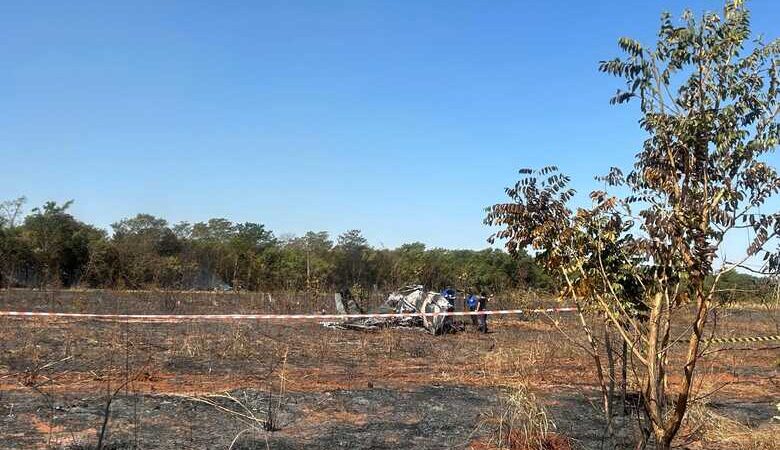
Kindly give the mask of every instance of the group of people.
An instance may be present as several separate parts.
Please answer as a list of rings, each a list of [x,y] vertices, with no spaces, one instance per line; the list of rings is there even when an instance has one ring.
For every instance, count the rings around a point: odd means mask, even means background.
[[[483,311],[487,310],[487,302],[488,298],[485,294],[466,293],[463,298],[464,302],[463,311],[468,311],[472,312]],[[476,315],[470,315],[472,325],[476,327],[479,332],[486,333],[488,332],[487,321],[487,314],[478,314]],[[441,295],[450,302],[453,312],[455,309],[455,304],[458,297],[457,290],[450,288],[448,288],[442,291]]]

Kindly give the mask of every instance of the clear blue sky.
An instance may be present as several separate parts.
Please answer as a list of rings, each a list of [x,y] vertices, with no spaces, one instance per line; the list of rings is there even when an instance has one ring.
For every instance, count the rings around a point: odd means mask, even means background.
[[[576,178],[575,186],[584,192],[592,188],[591,177],[614,165],[628,167],[642,140],[635,107],[611,107],[607,101],[621,82],[597,72],[597,61],[618,55],[616,39],[627,35],[651,43],[661,11],[720,9],[721,0],[514,1],[445,1],[123,2],[4,2],[0,7],[0,200],[26,195],[32,207],[48,200],[75,199],[74,214],[105,229],[114,221],[143,211],[177,222],[219,217],[264,223],[279,234],[325,229],[335,234],[351,228],[360,228],[373,244],[391,246],[418,240],[433,246],[483,248],[489,231],[482,224],[483,207],[503,199],[503,188],[513,182],[519,167],[556,164]],[[752,0],[754,29],[772,38],[780,34],[780,0]]]

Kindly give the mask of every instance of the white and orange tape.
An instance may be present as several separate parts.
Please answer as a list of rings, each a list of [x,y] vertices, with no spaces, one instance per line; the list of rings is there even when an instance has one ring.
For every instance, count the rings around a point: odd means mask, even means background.
[[[575,312],[577,308],[548,308],[544,309],[521,309],[474,311],[463,311],[424,313],[390,313],[368,314],[107,314],[85,313],[40,312],[28,311],[0,311],[0,317],[35,318],[61,318],[111,320],[118,321],[126,320],[141,321],[196,321],[255,320],[328,320],[351,319],[386,318],[427,317],[455,316],[502,315]]]
[[[566,307],[567,308],[523,309],[475,311],[462,311],[427,313],[391,313],[369,314],[111,314],[75,313],[20,311],[0,311],[0,317],[27,318],[55,318],[71,319],[146,322],[224,321],[241,320],[328,320],[351,319],[428,317],[451,316],[500,315],[533,314],[543,314],[576,312],[578,308]],[[780,341],[780,335],[773,336],[743,337],[703,339],[704,342],[712,344]]]

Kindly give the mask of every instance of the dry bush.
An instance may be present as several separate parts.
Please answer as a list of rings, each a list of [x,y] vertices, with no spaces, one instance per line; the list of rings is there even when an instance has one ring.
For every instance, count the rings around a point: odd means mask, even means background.
[[[691,431],[688,440],[697,441],[702,444],[703,448],[711,448],[716,444],[721,448],[733,450],[777,450],[780,446],[777,440],[777,428],[771,426],[766,429],[758,430],[745,425],[735,420],[716,413],[704,402],[691,405],[688,412],[688,427]]]
[[[403,342],[404,357],[419,358],[423,358],[428,356],[437,354],[435,350],[437,350],[428,335],[423,335],[419,336],[413,336],[409,339]]]
[[[485,353],[481,356],[482,368],[485,377],[494,378],[505,376],[515,377],[525,375],[526,372],[522,358],[522,352],[517,349],[512,349],[500,348],[492,352]]]
[[[180,333],[175,333],[171,336],[170,353],[172,357],[180,357],[193,358],[203,356],[209,354],[212,340],[197,324],[188,323],[184,331]]]
[[[402,339],[399,333],[394,330],[390,328],[386,328],[379,331],[380,338],[381,344],[381,350],[383,354],[386,358],[391,358],[400,348]]]
[[[336,334],[321,333],[318,340],[315,341],[314,346],[314,356],[321,365],[326,362],[330,359],[332,351],[335,349],[334,343],[336,339]]]
[[[221,343],[221,348],[218,349],[217,356],[224,359],[239,359],[248,358],[252,352],[252,343],[250,340],[246,330],[241,324],[231,324],[228,328],[227,332],[225,335],[226,341]]]
[[[500,449],[515,450],[568,450],[573,449],[570,440],[555,433],[556,427],[543,405],[529,389],[523,384],[519,384],[502,396],[496,408],[488,414],[485,422],[493,431],[493,437],[491,443]]]

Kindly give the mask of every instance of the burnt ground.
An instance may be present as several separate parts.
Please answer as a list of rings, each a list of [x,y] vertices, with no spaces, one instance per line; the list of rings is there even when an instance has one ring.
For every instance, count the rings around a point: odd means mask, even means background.
[[[267,433],[252,428],[251,421],[242,421],[227,413],[222,413],[214,407],[176,396],[161,395],[120,397],[112,409],[117,418],[110,441],[118,448],[164,448],[224,449],[229,447],[235,436],[247,429],[238,439],[234,448],[251,449],[266,449],[266,440],[270,449],[328,448],[365,449],[426,448],[464,448],[472,437],[480,412],[495,402],[493,389],[459,387],[423,386],[412,390],[372,389],[288,394],[282,399],[277,420],[278,431]],[[100,424],[103,412],[98,403],[86,398],[67,404],[56,404],[56,413],[63,418],[59,427],[77,429],[87,424]],[[261,391],[243,389],[230,392],[231,396],[255,413],[264,417],[268,407],[268,395]],[[15,413],[17,418],[36,414],[22,397],[12,396],[6,400],[27,405]],[[225,398],[214,400],[225,408],[235,408],[238,404]],[[76,437],[75,442],[89,442],[95,430]],[[136,427],[131,418],[136,417],[143,426]],[[18,448],[25,448],[20,439]],[[279,397],[271,397],[275,404]]]
[[[191,397],[164,394],[148,395],[133,393],[118,396],[113,404],[109,448],[226,449],[233,443],[233,449],[338,449],[467,449],[479,438],[490,439],[486,413],[494,407],[502,390],[495,387],[437,386],[418,386],[410,389],[379,388],[286,394],[283,398],[263,391],[243,389],[226,392],[233,398]],[[4,448],[28,448],[33,445],[75,449],[94,448],[95,436],[104,416],[103,402],[94,396],[73,397],[67,402],[55,401],[51,406],[45,401],[36,401],[23,394],[9,392],[4,399],[7,405],[15,405],[15,409],[6,411],[0,423],[8,428]],[[601,422],[596,414],[587,414],[574,392],[557,392],[545,397],[553,402],[551,413],[570,427],[559,431],[568,435],[579,435],[583,444],[598,442]],[[275,430],[267,433],[263,423],[239,417],[198,400],[208,400],[228,410],[253,414],[262,419],[266,419],[270,404],[276,409]],[[24,425],[28,420],[37,437]]]
[[[571,439],[575,448],[599,448],[602,426],[591,363],[583,352],[565,340],[545,316],[492,320],[488,336],[472,332],[433,337],[413,330],[386,330],[374,333],[324,329],[315,323],[278,324],[264,322],[234,323],[116,323],[99,321],[0,319],[0,448],[94,448],[105,414],[106,401],[112,399],[105,448],[224,449],[334,449],[404,449],[489,448],[501,407],[501,398],[521,383],[533,391],[557,426],[557,434]],[[777,343],[714,346],[699,367],[701,378],[695,394],[703,400],[705,410],[729,421],[736,434],[778,433],[780,424],[770,421],[780,398]],[[0,293],[0,309],[153,313],[280,312],[313,311],[330,308],[322,299],[275,299],[271,304],[266,297],[153,293],[68,292],[52,293],[13,291]],[[718,313],[719,336],[777,335],[778,310],[750,308]],[[690,423],[681,444],[693,449],[778,448],[738,445],[719,434],[704,435],[702,429],[723,427]],[[619,425],[620,433],[631,438],[632,411]],[[578,329],[569,317],[557,317],[576,339]]]

